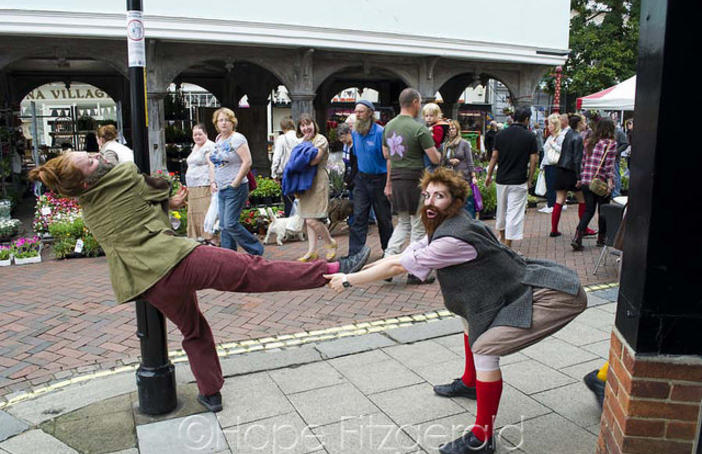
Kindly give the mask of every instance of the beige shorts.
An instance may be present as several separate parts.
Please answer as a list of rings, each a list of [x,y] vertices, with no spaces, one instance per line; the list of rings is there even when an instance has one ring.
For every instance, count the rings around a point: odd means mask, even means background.
[[[488,329],[477,339],[472,342],[472,353],[483,355],[504,356],[519,351],[537,342],[559,330],[584,311],[587,306],[587,296],[581,285],[578,294],[574,296],[563,292],[544,288],[538,288],[533,291],[532,327],[528,328],[523,328],[508,326],[498,326]],[[468,325],[466,320],[461,317],[466,334],[468,332]]]

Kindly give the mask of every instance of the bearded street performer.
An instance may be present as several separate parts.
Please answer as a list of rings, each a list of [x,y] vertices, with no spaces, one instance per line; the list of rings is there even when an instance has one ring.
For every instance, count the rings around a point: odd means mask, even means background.
[[[361,271],[350,274],[339,273],[327,276],[333,289],[341,291],[345,288],[406,273],[425,279],[432,270],[436,270],[446,308],[461,317],[465,326],[464,342],[466,361],[464,375],[451,383],[434,387],[435,393],[447,397],[465,397],[477,400],[477,416],[471,431],[440,447],[441,454],[494,453],[493,425],[502,392],[502,377],[499,365],[500,356],[511,354],[535,343],[563,327],[586,308],[587,297],[575,272],[559,264],[549,261],[523,258],[501,243],[486,225],[467,216],[463,209],[470,188],[463,177],[446,168],[441,168],[432,173],[425,173],[421,181],[424,203],[421,214],[427,233],[426,237],[410,245],[402,254],[388,257],[368,265]]]
[[[70,152],[53,159],[31,171],[29,176],[32,181],[39,180],[51,190],[64,196],[77,198],[82,209],[84,221],[103,249],[107,257],[112,285],[118,304],[137,299],[147,300],[177,326],[183,336],[183,345],[199,389],[198,401],[213,413],[222,410],[221,389],[224,382],[212,332],[198,305],[196,291],[206,289],[234,292],[269,292],[317,288],[327,284],[325,273],[351,272],[362,267],[371,252],[367,246],[354,256],[331,263],[319,260],[307,263],[292,261],[273,261],[223,248],[201,245],[190,238],[174,236],[166,210],[183,206],[187,191],[184,187],[170,199],[170,184],[164,179],[141,175],[135,163],[127,162],[113,165],[101,156],[80,152]]]

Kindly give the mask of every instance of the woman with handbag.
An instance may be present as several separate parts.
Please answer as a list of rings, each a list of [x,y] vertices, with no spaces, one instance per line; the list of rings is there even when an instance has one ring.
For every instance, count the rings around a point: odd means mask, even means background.
[[[562,131],[564,137],[559,158],[554,168],[555,172],[554,188],[556,192],[556,201],[553,208],[551,221],[552,225],[550,236],[555,237],[562,235],[558,230],[561,213],[565,203],[568,191],[572,191],[578,203],[579,218],[582,218],[586,206],[584,197],[580,185],[578,184],[584,145],[580,132],[585,129],[586,125],[584,117],[578,114],[568,116],[568,127]],[[586,230],[585,235],[596,233]]]
[[[235,131],[238,121],[233,111],[227,108],[220,108],[214,112],[212,120],[219,134],[216,139],[215,147],[209,156],[211,174],[213,178],[210,191],[218,193],[219,215],[221,234],[221,247],[237,251],[237,243],[248,253],[254,255],[262,255],[264,248],[258,239],[240,224],[239,219],[241,211],[248,199],[250,171],[252,160],[246,137]]]
[[[545,213],[552,213],[554,205],[556,201],[556,193],[554,188],[555,176],[555,165],[559,159],[565,134],[561,130],[561,126],[560,115],[553,113],[547,119],[547,127],[549,134],[543,148],[544,152],[540,167],[544,175],[546,186],[545,196],[547,201],[546,207],[538,211]]]
[[[477,180],[474,171],[474,163],[470,145],[460,134],[461,128],[460,123],[456,120],[449,120],[448,140],[443,143],[444,150],[441,165],[452,169],[461,175],[469,184],[472,187],[477,185]],[[476,209],[474,196],[472,195],[466,199],[465,209],[472,218],[475,219]]]
[[[594,214],[596,209],[599,210],[599,206],[609,203],[611,192],[614,187],[614,162],[616,158],[616,142],[614,138],[615,130],[614,123],[610,118],[602,117],[595,126],[594,133],[589,139],[583,156],[580,182],[585,201],[585,210],[570,245],[576,252],[583,249],[582,240],[588,225]],[[607,227],[602,217],[598,216],[598,230],[597,245],[603,247]]]

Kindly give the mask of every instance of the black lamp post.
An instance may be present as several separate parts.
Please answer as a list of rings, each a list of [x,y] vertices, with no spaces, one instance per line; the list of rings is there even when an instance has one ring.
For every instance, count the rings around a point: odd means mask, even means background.
[[[137,335],[140,339],[141,353],[141,363],[136,373],[139,407],[142,413],[153,415],[167,413],[173,410],[177,405],[174,367],[168,358],[165,323],[165,317],[147,301],[136,300]],[[131,114],[132,139],[135,162],[141,171],[146,174],[150,173],[148,146],[148,128],[145,74],[145,35],[142,14],[142,0],[127,0],[127,28]]]

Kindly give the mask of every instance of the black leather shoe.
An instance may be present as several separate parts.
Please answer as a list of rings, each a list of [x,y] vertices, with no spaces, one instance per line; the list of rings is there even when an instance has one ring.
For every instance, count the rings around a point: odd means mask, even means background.
[[[434,392],[440,396],[449,397],[464,397],[475,400],[476,398],[476,391],[475,387],[468,387],[463,383],[461,378],[457,378],[448,384],[436,385],[433,388]]]
[[[468,432],[468,433],[448,443],[443,445],[439,449],[440,454],[493,454],[495,451],[494,437],[484,441],[479,440],[472,432]]]
[[[586,385],[593,393],[601,409],[602,407],[605,394],[605,388],[606,382],[601,380],[597,376],[599,370],[595,370],[585,375],[583,380]]]
[[[361,269],[365,264],[370,256],[371,250],[368,246],[364,246],[361,250],[355,254],[351,256],[346,257],[339,260],[340,267],[339,272],[346,274],[353,273]]]
[[[211,395],[206,395],[198,394],[197,400],[210,411],[215,413],[221,411],[223,408],[222,403],[221,392],[216,393]]]

